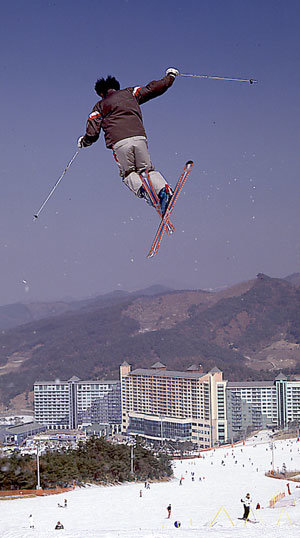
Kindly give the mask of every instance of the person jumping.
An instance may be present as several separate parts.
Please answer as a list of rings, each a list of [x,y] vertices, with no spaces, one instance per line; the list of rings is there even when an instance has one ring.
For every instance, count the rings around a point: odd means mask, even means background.
[[[137,196],[151,203],[139,175],[143,172],[147,172],[160,203],[162,215],[164,215],[173,192],[161,174],[155,170],[150,158],[140,105],[166,92],[172,85],[179,72],[176,68],[168,68],[164,77],[160,80],[151,82],[144,86],[135,86],[120,89],[120,83],[115,77],[110,76],[96,80],[95,91],[102,98],[95,105],[87,120],[86,133],[78,139],[77,146],[81,148],[89,146],[98,140],[102,128],[104,134],[106,147],[112,150],[124,184]]]

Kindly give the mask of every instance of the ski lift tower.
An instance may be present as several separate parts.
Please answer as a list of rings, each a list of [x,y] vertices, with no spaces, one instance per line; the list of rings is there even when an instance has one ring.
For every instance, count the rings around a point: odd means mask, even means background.
[[[37,470],[37,484],[36,489],[42,489],[40,483],[40,467],[39,463],[40,449],[40,445],[38,440],[37,443],[37,450],[36,454]]]

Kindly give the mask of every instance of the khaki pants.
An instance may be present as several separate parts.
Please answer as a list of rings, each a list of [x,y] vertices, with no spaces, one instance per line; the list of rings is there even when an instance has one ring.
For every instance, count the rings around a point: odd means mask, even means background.
[[[142,183],[138,173],[148,170],[152,184],[158,195],[160,191],[167,183],[163,177],[159,172],[155,171],[149,155],[148,147],[146,138],[142,136],[136,136],[121,140],[113,145],[113,153],[119,168],[121,176],[125,185],[137,196]]]

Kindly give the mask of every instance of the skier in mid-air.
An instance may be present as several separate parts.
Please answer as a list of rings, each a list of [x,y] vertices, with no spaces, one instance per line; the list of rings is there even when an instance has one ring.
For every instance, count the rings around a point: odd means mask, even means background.
[[[137,197],[144,198],[149,202],[149,198],[139,174],[145,171],[149,173],[150,180],[159,199],[162,215],[164,215],[173,192],[161,174],[155,170],[150,158],[140,105],[163,94],[173,83],[175,78],[180,72],[174,68],[168,68],[164,77],[160,80],[151,82],[144,86],[128,87],[120,90],[120,84],[116,78],[109,76],[105,79],[98,79],[95,85],[95,91],[102,98],[95,105],[87,120],[86,133],[77,140],[78,148],[89,146],[98,140],[101,128],[104,132],[105,140],[107,148],[112,149],[114,157],[118,165],[123,182]]]

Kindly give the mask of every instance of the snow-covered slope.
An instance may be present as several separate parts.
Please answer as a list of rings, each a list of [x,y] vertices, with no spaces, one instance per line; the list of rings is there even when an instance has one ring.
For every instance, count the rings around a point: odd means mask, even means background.
[[[110,487],[90,487],[78,489],[63,496],[59,495],[37,498],[20,499],[12,501],[0,501],[0,538],[16,538],[33,536],[43,538],[60,535],[71,538],[148,537],[158,538],[183,536],[189,538],[209,537],[213,538],[246,537],[298,537],[300,532],[300,491],[296,487],[296,483],[290,482],[290,491],[296,498],[296,506],[268,508],[269,499],[281,491],[287,493],[286,481],[267,478],[263,473],[271,468],[272,454],[269,442],[259,436],[244,445],[219,449],[204,453],[201,459],[174,461],[174,479],[169,482],[151,484],[150,489],[145,489],[144,484],[137,483]],[[300,469],[300,443],[295,440],[275,442],[274,457],[275,468],[281,468],[284,462],[288,470]],[[251,520],[257,519],[257,524],[237,520],[244,513],[241,499],[248,491],[253,498]],[[53,530],[58,519],[64,524],[64,530]],[[33,514],[35,529],[29,529],[29,514]],[[171,518],[167,519],[167,506],[170,502],[172,506]],[[58,503],[62,504],[65,497],[69,503],[67,508],[59,508]],[[214,523],[210,526],[221,506],[223,507]],[[181,523],[180,529],[174,526],[175,520]],[[254,510],[258,502],[262,510]],[[182,485],[178,482],[183,476]]]

